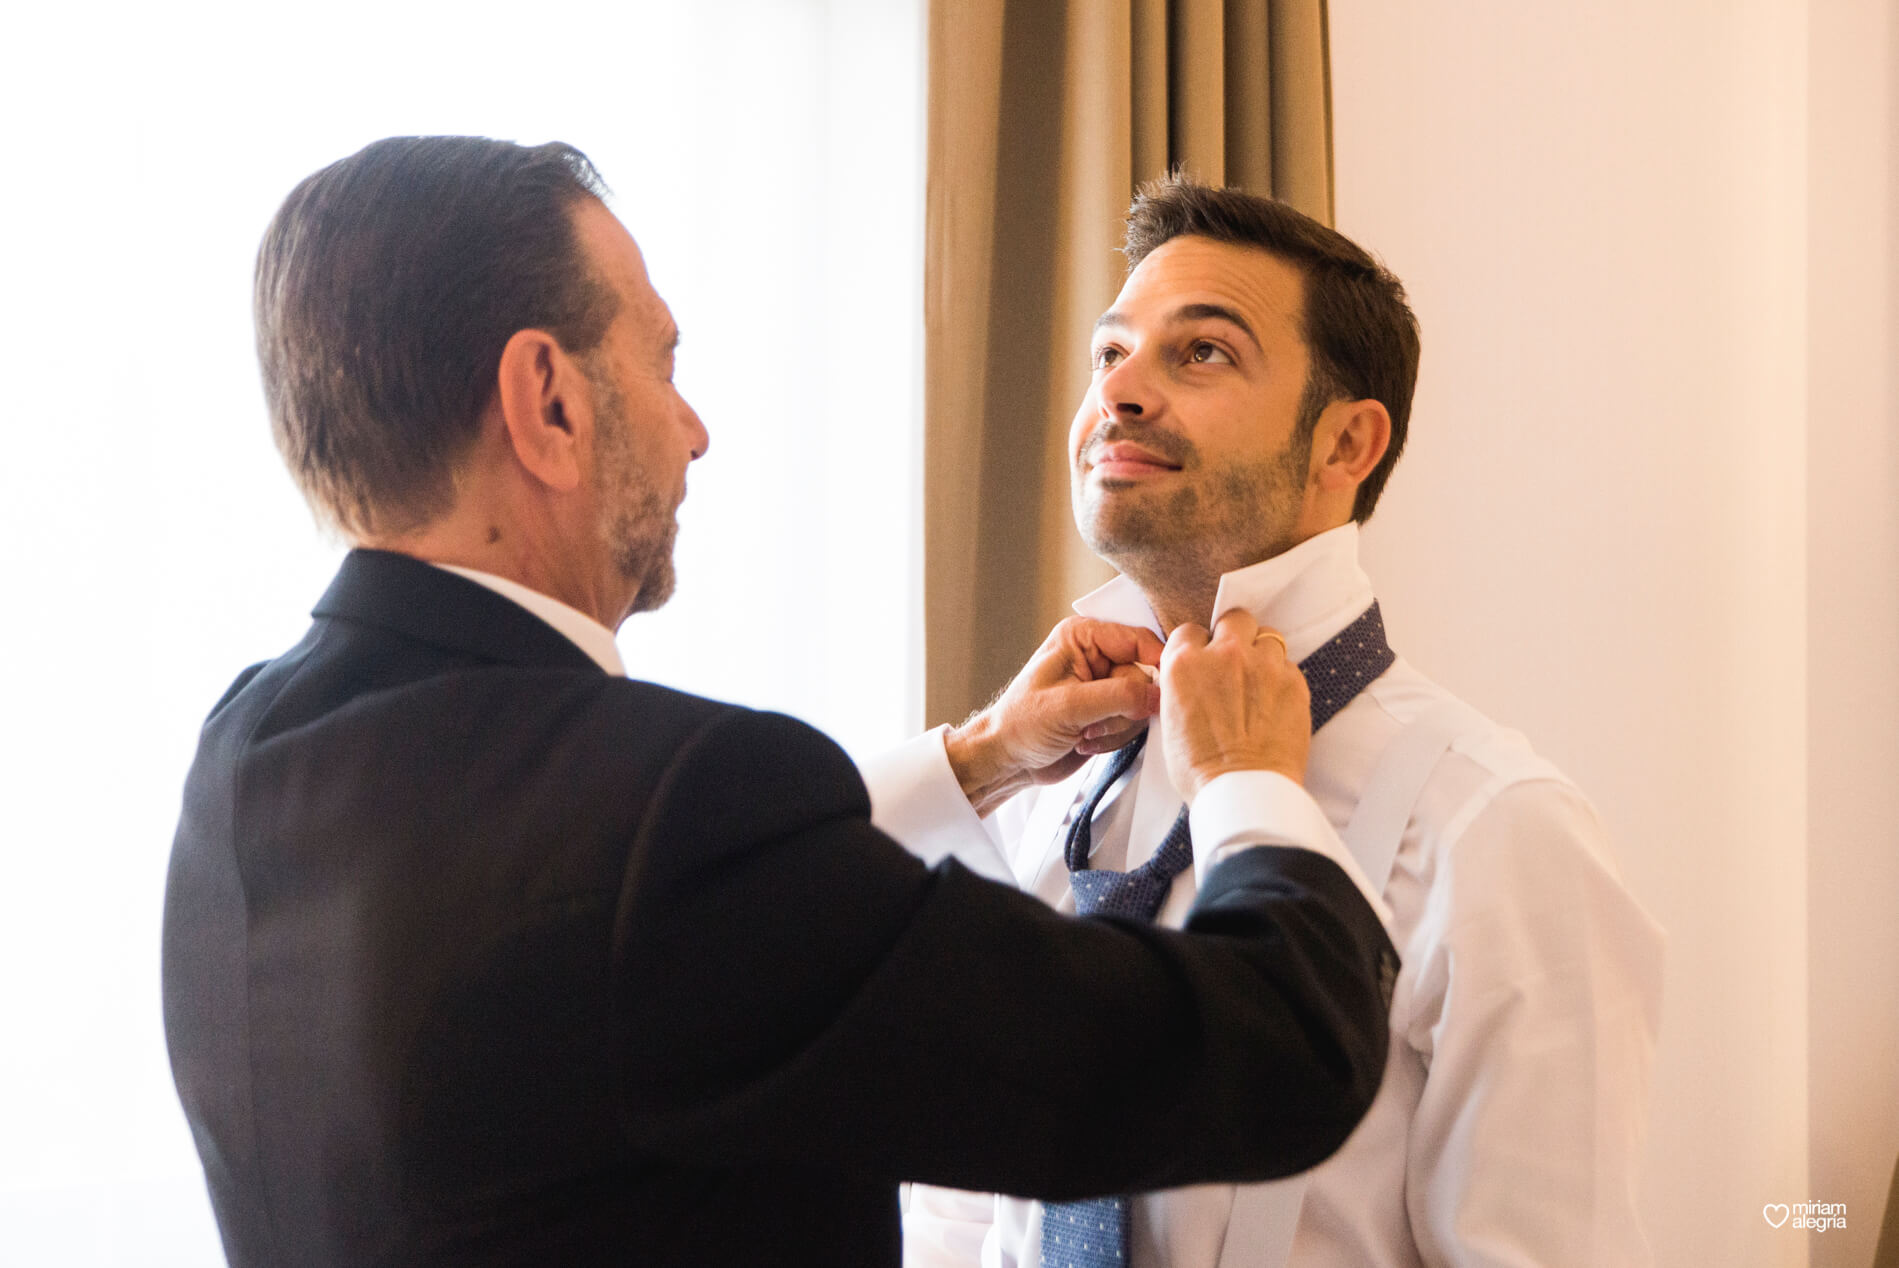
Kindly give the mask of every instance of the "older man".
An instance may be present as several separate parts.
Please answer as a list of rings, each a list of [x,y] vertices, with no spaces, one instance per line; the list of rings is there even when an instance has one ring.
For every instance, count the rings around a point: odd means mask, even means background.
[[[1620,883],[1596,816],[1578,791],[1519,738],[1461,705],[1390,651],[1371,584],[1356,562],[1357,524],[1370,516],[1403,443],[1418,358],[1417,328],[1398,281],[1350,241],[1279,203],[1176,179],[1145,189],[1128,217],[1129,278],[1094,332],[1092,382],[1070,429],[1074,514],[1085,541],[1123,575],[1075,606],[1088,617],[1162,633],[1237,612],[1281,631],[1312,685],[1311,792],[1389,904],[1404,965],[1392,1000],[1390,1061],[1374,1110],[1341,1152],[1307,1177],[1263,1186],[1196,1186],[1068,1205],[918,1189],[906,1222],[910,1264],[1088,1264],[1072,1247],[1078,1221],[1115,1224],[1117,1262],[1176,1268],[1397,1268],[1425,1264],[1637,1265],[1648,1261],[1634,1193],[1661,982],[1659,933]],[[963,747],[1011,721],[1020,699],[1014,691],[961,727],[925,736],[868,771],[877,822],[928,859],[952,854],[1065,910],[1093,911],[1102,873],[1141,871],[1168,887],[1141,913],[1170,925],[1188,913],[1199,872],[1174,838],[1184,782],[1169,753],[1104,758],[1060,783],[1030,786],[1024,769],[989,769],[992,785],[1025,790],[1003,804],[960,796]],[[1124,738],[1104,722],[1083,742],[1105,749]],[[1078,1073],[1119,1052],[1076,1054]]]
[[[173,1067],[232,1264],[890,1264],[898,1259],[897,1182],[909,1178],[1073,1197],[1110,1188],[1290,1174],[1336,1149],[1365,1111],[1383,1070],[1389,942],[1352,863],[1299,787],[1307,748],[1304,683],[1244,614],[1173,640],[1156,690],[1124,665],[1162,650],[1153,635],[1078,623],[1024,685],[1034,708],[963,750],[975,766],[1070,760],[1086,726],[1154,713],[1216,859],[1185,935],[1069,918],[952,864],[927,869],[871,828],[862,782],[836,747],[804,725],[625,679],[611,631],[671,592],[674,515],[708,432],[671,382],[676,328],[580,153],[463,137],[384,140],[307,178],[275,216],[258,257],[257,341],[276,441],[309,502],[354,545],[299,645],[240,676],[208,718],[186,789],[165,901],[164,1002]],[[1108,1132],[1082,1108],[1113,1098],[1134,1070],[1160,1073],[1180,1090]],[[1007,979],[1012,1019],[1000,1025],[978,1007]],[[1077,1078],[1067,1053],[1100,1048],[1118,1055]]]

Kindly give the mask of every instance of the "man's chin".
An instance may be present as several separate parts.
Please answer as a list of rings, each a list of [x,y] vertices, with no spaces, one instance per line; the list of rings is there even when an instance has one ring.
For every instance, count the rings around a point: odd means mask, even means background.
[[[1120,555],[1142,554],[1167,547],[1181,535],[1179,529],[1151,506],[1133,504],[1131,500],[1099,500],[1091,498],[1077,517],[1077,528],[1083,540],[1094,553],[1112,562]]]
[[[672,560],[669,556],[647,569],[631,610],[632,614],[656,611],[667,603],[674,594],[676,583],[676,576]]]
[[[661,531],[643,535],[626,525],[616,536],[618,543],[614,550],[615,563],[622,577],[638,588],[629,615],[657,610],[673,596],[675,585],[674,552],[678,529],[677,520],[669,518]]]

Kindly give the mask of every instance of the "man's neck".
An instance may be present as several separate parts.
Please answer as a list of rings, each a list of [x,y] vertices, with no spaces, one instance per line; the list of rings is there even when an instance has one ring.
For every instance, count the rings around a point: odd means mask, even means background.
[[[1200,549],[1159,551],[1152,555],[1128,554],[1107,560],[1139,587],[1167,636],[1180,624],[1207,625],[1216,615],[1213,611],[1222,579],[1228,574],[1277,557],[1336,525],[1328,523],[1260,549],[1222,554]]]
[[[499,577],[551,598],[583,614],[610,631],[618,628],[630,608],[629,598],[602,581],[611,570],[585,568],[582,561],[549,549],[520,527],[484,520],[463,522],[455,516],[406,534],[361,538],[353,544],[401,553],[433,564],[460,567]]]
[[[1191,610],[1188,619],[1199,625],[1229,607],[1240,607],[1287,638],[1289,653],[1297,659],[1309,654],[1364,611],[1374,598],[1370,580],[1358,565],[1356,529],[1346,526],[1319,535],[1273,557],[1226,573],[1220,580],[1214,597],[1204,608]],[[1137,580],[1125,573],[1075,602],[1075,612],[1089,619],[1160,629],[1161,616]]]
[[[1183,587],[1175,585],[1159,586],[1132,574],[1125,574],[1139,586],[1159,621],[1163,635],[1169,635],[1181,624],[1205,624],[1209,621],[1218,586],[1218,576],[1209,583]]]
[[[1136,557],[1113,561],[1121,573],[1139,587],[1161,625],[1163,635],[1170,635],[1177,626],[1184,624],[1208,625],[1221,580],[1225,574],[1280,553],[1275,551],[1256,558],[1213,558],[1197,554],[1170,553],[1166,558],[1158,559]]]
[[[626,620],[638,595],[612,565],[603,540],[587,526],[563,521],[559,511],[506,484],[471,479],[450,511],[404,531],[358,536],[353,545],[406,554],[424,562],[469,568],[527,587],[578,611],[614,631]]]

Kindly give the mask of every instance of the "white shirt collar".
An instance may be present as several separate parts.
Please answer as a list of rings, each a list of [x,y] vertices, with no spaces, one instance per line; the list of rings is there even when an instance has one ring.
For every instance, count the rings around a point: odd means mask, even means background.
[[[610,675],[624,677],[625,670],[612,632],[589,616],[551,597],[504,577],[456,565],[432,564],[437,567],[479,584],[516,603],[541,619],[576,645]]]
[[[1295,661],[1303,660],[1370,606],[1374,596],[1371,583],[1357,562],[1358,528],[1354,522],[1321,533],[1274,557],[1228,573],[1221,577],[1209,623],[1231,609],[1240,608],[1285,636],[1288,656]],[[1121,575],[1074,603],[1074,610],[1083,617],[1149,628],[1159,634],[1160,624],[1144,594],[1134,582]]]

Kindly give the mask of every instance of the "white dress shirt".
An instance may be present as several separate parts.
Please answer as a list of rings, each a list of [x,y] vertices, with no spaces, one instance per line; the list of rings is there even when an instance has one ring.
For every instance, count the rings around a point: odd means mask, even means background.
[[[1393,994],[1389,1068],[1370,1114],[1338,1153],[1310,1173],[1286,1262],[1301,1268],[1448,1265],[1646,1265],[1651,1259],[1637,1213],[1636,1182],[1661,997],[1661,932],[1622,886],[1595,813],[1579,791],[1514,733],[1483,722],[1459,738],[1432,771],[1401,840],[1384,893],[1402,966]],[[958,789],[935,731],[866,766],[876,822],[926,860],[949,855],[1072,912],[1060,820],[1094,776],[1094,762],[1063,784],[1026,791],[980,821]],[[1237,605],[1285,635],[1290,657],[1303,660],[1372,604],[1372,585],[1357,564],[1357,527],[1346,525],[1221,579],[1214,616]],[[1135,1268],[1205,1268],[1255,1262],[1243,1240],[1286,1206],[1281,1185],[1208,1185],[1137,1196],[1130,1258]],[[1305,787],[1329,824],[1343,828],[1392,736],[1449,695],[1400,659],[1314,736]],[[1039,1261],[1040,1206],[1030,1201],[915,1186],[904,1223],[906,1265],[1034,1265]],[[1181,805],[1152,743],[1095,817],[1095,866],[1137,867],[1154,853]],[[1133,583],[1120,578],[1075,604],[1083,615],[1158,629],[1152,612]],[[1192,871],[1178,878],[1157,920],[1178,927],[1197,885]],[[1203,863],[1198,799],[1194,809],[1196,871]]]
[[[516,603],[544,621],[575,644],[611,676],[625,677],[625,670],[612,631],[591,617],[551,597],[505,577],[462,566],[434,563],[436,567],[477,583]]]

